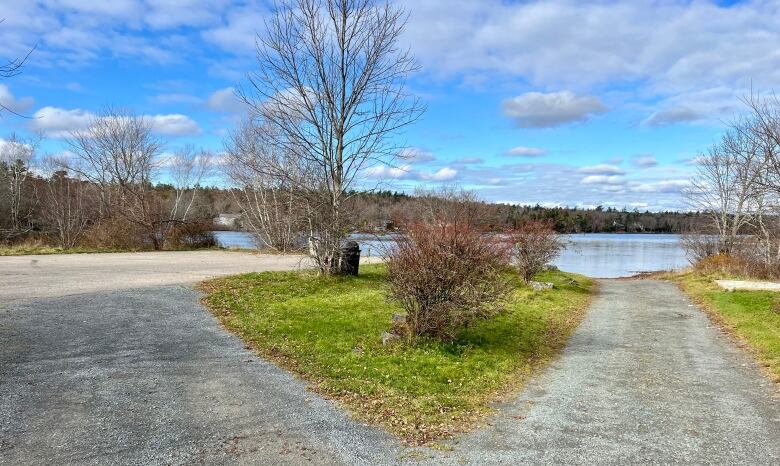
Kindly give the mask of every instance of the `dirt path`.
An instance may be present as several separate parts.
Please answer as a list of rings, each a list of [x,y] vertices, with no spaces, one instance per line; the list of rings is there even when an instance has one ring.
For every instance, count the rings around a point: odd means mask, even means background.
[[[559,360],[492,421],[495,425],[453,442],[454,451],[436,455],[439,462],[468,464],[780,464],[780,399],[773,398],[773,389],[751,359],[710,324],[706,316],[689,302],[672,283],[649,280],[611,280],[602,282],[601,293]]]

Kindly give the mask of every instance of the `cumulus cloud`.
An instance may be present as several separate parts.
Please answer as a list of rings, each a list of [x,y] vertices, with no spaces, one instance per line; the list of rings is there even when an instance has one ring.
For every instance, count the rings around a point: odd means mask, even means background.
[[[364,171],[369,178],[384,180],[390,179],[397,180],[430,181],[438,182],[451,180],[457,177],[459,171],[450,167],[444,167],[435,171],[422,171],[416,170],[409,164],[398,166],[377,165],[370,167]]]
[[[614,165],[608,164],[597,164],[599,165],[586,166],[579,168],[579,172],[584,174],[595,175],[621,175],[625,173],[625,171],[619,167]]]
[[[34,102],[34,98],[30,97],[16,98],[5,84],[0,84],[0,106],[4,107],[4,108],[16,113],[23,113],[30,109]]]
[[[411,166],[407,165],[402,165],[397,167],[393,167],[385,165],[376,165],[366,169],[366,175],[371,178],[378,179],[404,179],[413,174]]]
[[[30,123],[31,129],[41,132],[51,137],[65,137],[74,132],[86,129],[94,119],[95,115],[88,111],[81,109],[75,109],[69,110],[48,106],[42,108],[35,112]]]
[[[441,181],[448,181],[454,179],[458,174],[458,170],[448,167],[444,167],[435,172],[421,172],[419,176],[422,180]]]
[[[559,126],[565,124],[585,121],[594,115],[605,112],[607,108],[598,98],[591,96],[579,96],[569,91],[562,91],[549,93],[529,92],[503,101],[502,108],[504,115],[513,120],[518,127],[525,128],[539,128]]]
[[[638,155],[633,158],[632,163],[636,166],[640,168],[649,168],[657,166],[659,163],[655,157],[651,155]]]
[[[666,180],[644,183],[638,183],[631,187],[631,191],[638,193],[679,193],[686,187],[690,186],[690,181],[686,179],[681,179],[677,180]]]
[[[591,175],[584,177],[581,181],[582,184],[595,184],[616,185],[625,184],[625,178],[621,175]]]
[[[668,1],[640,0],[620,2],[555,0],[512,2],[501,0],[400,0],[411,11],[406,40],[425,69],[435,75],[462,76],[465,83],[473,77],[511,80],[520,76],[532,86],[545,89],[566,88],[578,92],[587,92],[613,84],[640,88],[638,95],[660,105],[658,111],[666,111],[647,123],[694,118],[692,112],[672,111],[665,100],[677,96],[687,96],[700,90],[724,87],[741,94],[752,86],[756,89],[776,89],[780,83],[780,57],[776,52],[780,37],[780,10],[773,1],[718,2],[710,1]],[[689,106],[695,112],[701,109]]]
[[[30,128],[35,131],[41,132],[50,137],[60,138],[68,136],[74,132],[85,130],[98,116],[91,112],[83,109],[65,109],[48,106],[36,111],[30,123]],[[188,116],[179,114],[167,114],[165,115],[142,115],[151,125],[153,131],[159,134],[176,136],[201,134],[201,130],[197,123]]]
[[[166,115],[160,115],[144,116],[151,122],[153,130],[159,134],[176,136],[193,135],[197,135],[202,132],[197,123],[188,116],[180,114],[168,114]]]
[[[409,147],[401,150],[398,155],[399,159],[409,162],[428,162],[435,161],[436,159],[435,155],[431,152],[421,148],[413,147]]]
[[[233,87],[227,87],[216,91],[208,98],[206,104],[209,109],[221,112],[232,113],[238,113],[246,109],[245,104],[238,99],[236,95],[236,89]]]
[[[527,157],[531,158],[543,156],[547,154],[546,150],[539,148],[519,146],[506,151],[506,155],[511,156]]]

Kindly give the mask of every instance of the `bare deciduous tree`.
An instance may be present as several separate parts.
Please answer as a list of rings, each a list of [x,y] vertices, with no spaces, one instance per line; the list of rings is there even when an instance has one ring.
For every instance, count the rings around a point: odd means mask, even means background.
[[[24,139],[15,134],[11,135],[0,143],[0,207],[7,211],[7,224],[4,228],[5,232],[3,236],[8,237],[17,236],[30,229],[29,218],[37,202],[37,197],[33,187],[29,182],[31,175],[30,169],[38,144],[38,139]]]
[[[201,187],[201,183],[208,175],[213,157],[210,152],[203,150],[197,150],[192,146],[188,145],[176,151],[166,162],[171,180],[174,188],[174,198],[170,200],[170,207],[168,213],[168,220],[164,227],[163,238],[168,238],[175,225],[187,222],[195,204]]]
[[[307,197],[307,215],[311,233],[317,237],[313,257],[322,273],[332,273],[340,270],[340,245],[352,221],[343,204],[366,166],[376,163],[389,163],[401,149],[392,137],[418,118],[422,111],[417,99],[411,97],[404,91],[406,78],[418,68],[409,53],[399,50],[399,39],[405,24],[405,13],[388,2],[378,3],[372,0],[283,0],[278,3],[275,14],[267,25],[267,33],[258,40],[257,55],[259,69],[250,76],[250,86],[238,92],[255,114],[259,123],[268,129],[260,133],[269,149],[283,155],[281,166],[271,163],[261,168],[272,179],[286,181],[291,188]],[[315,167],[305,178],[289,175],[290,160],[295,167]]]
[[[153,170],[158,166],[162,142],[152,134],[152,123],[125,110],[108,109],[92,121],[86,130],[73,132],[67,142],[70,148],[78,157],[80,163],[68,167],[101,187],[101,206],[106,217],[116,214],[145,230],[154,249],[161,249],[164,243],[163,235],[168,222],[164,207],[151,188]]]
[[[691,207],[708,215],[716,237],[719,251],[725,253],[732,252],[739,235],[746,226],[750,225],[756,211],[756,197],[765,165],[760,141],[753,136],[751,129],[753,122],[747,118],[732,123],[719,142],[710,147],[707,153],[699,155],[697,159],[697,172],[685,194]]]
[[[236,201],[241,208],[245,224],[253,232],[257,245],[285,252],[300,248],[300,232],[306,229],[305,215],[306,209],[305,196],[299,195],[293,187],[301,182],[292,183],[290,179],[298,179],[304,175],[300,173],[299,166],[277,152],[274,147],[263,143],[263,138],[258,133],[269,129],[248,119],[225,140],[226,168],[227,176],[238,186],[238,190],[233,191]],[[265,168],[270,165],[280,167],[288,165],[286,177],[272,177]]]
[[[49,169],[52,173],[46,181],[46,187],[45,192],[42,196],[41,209],[41,216],[62,249],[70,249],[76,246],[82,238],[88,227],[97,217],[98,194],[94,184],[89,183],[77,176],[73,176],[62,168],[62,162],[51,158],[47,163]]]

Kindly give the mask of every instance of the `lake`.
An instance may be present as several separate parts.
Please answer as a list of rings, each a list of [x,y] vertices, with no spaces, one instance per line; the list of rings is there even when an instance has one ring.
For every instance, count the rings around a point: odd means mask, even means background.
[[[679,241],[679,235],[661,234],[576,234],[563,236],[569,245],[554,264],[562,270],[599,278],[614,278],[631,276],[641,272],[647,272],[663,270],[676,270],[686,267],[689,263]],[[231,248],[255,248],[251,234],[245,232],[225,231],[214,232],[220,246]],[[361,249],[364,256],[381,256],[384,248],[388,243],[386,236],[355,234],[350,237],[361,244]]]

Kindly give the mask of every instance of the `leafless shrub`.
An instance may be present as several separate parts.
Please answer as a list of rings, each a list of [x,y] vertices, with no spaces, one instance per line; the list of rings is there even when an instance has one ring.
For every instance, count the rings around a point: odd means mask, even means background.
[[[422,336],[443,340],[452,340],[457,334],[458,330],[480,319],[491,317],[502,310],[502,300],[508,289],[502,275],[507,269],[508,261],[504,250],[489,237],[464,223],[460,224],[412,224],[406,231],[406,235],[397,237],[395,246],[388,254],[388,278],[390,286],[390,297],[401,304],[406,312],[406,336],[412,343]]]
[[[510,247],[513,262],[524,281],[528,284],[535,275],[544,270],[544,267],[558,257],[565,246],[550,222],[538,221],[532,221],[522,225],[516,229],[506,232],[506,240]]]
[[[208,248],[217,246],[217,241],[212,231],[212,224],[208,221],[202,220],[176,224],[172,229],[167,238],[169,247],[176,249]]]
[[[145,241],[146,233],[139,225],[128,221],[123,217],[115,217],[111,218],[105,218],[90,226],[84,234],[80,244],[89,247],[128,250],[140,250],[149,249],[150,245]]]

